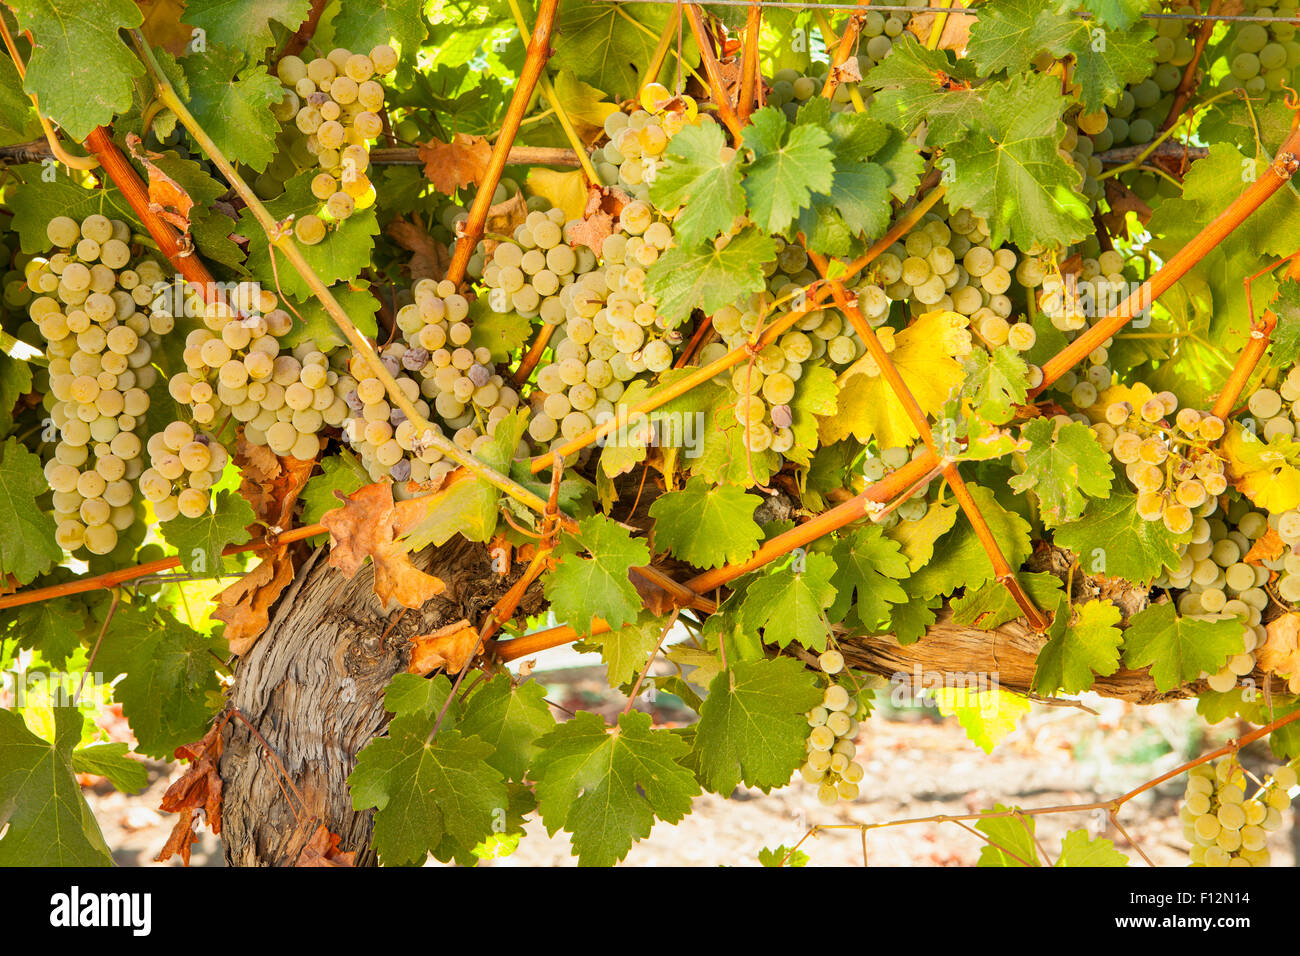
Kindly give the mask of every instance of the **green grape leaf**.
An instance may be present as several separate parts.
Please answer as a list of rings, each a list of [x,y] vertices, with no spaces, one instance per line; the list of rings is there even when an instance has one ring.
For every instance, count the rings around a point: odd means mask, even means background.
[[[822,693],[810,671],[792,657],[736,662],[711,681],[703,705],[693,744],[703,785],[711,791],[728,797],[740,783],[769,792],[771,788],[785,786],[805,758],[808,729],[807,711],[821,702]]]
[[[1024,453],[1024,465],[1010,481],[1010,487],[1019,493],[1033,491],[1038,499],[1040,514],[1045,524],[1053,526],[1078,519],[1083,513],[1089,498],[1106,498],[1109,494],[1114,475],[1109,456],[1101,447],[1093,430],[1079,422],[1072,422],[1058,429],[1051,419],[1039,418],[1025,424],[1021,433],[1028,446]]]
[[[659,300],[659,312],[670,327],[685,321],[695,307],[710,313],[764,289],[763,266],[776,257],[776,247],[772,238],[754,227],[748,227],[729,239],[719,250],[714,242],[688,248],[675,246],[660,256],[647,272],[646,290]]]
[[[981,89],[985,97],[970,135],[949,145],[941,164],[948,187],[948,200],[953,207],[966,207],[989,222],[991,245],[996,246],[1009,239],[1017,245],[1059,247],[1088,236],[1093,229],[1087,204],[1079,192],[1081,173],[1062,155],[1059,147],[1065,132],[1061,117],[1067,105],[1059,90],[1059,80],[1049,75],[1019,75]]]
[[[973,66],[965,59],[955,59],[948,51],[928,49],[913,36],[904,34],[886,59],[867,72],[862,81],[869,87],[879,90],[867,114],[908,133],[922,121],[927,122],[930,140],[943,142],[954,138],[975,121],[983,107],[982,93],[969,87],[975,76]]]
[[[351,49],[367,53],[375,46],[395,40],[402,51],[414,51],[425,39],[428,32],[422,14],[425,4],[420,0],[370,0],[364,3],[344,3],[332,23],[336,37],[346,38]]]
[[[593,618],[602,617],[613,630],[636,619],[641,608],[641,601],[628,575],[630,568],[647,564],[651,554],[644,541],[634,539],[626,529],[602,515],[594,514],[579,522],[579,538],[565,535],[562,551],[555,567],[546,578],[544,588],[556,618],[567,623],[581,634],[590,634]],[[590,557],[579,556],[584,549],[590,553]]]
[[[780,108],[766,107],[752,114],[750,124],[744,131],[744,149],[753,154],[744,171],[743,186],[751,219],[767,232],[783,232],[809,204],[814,193],[829,193],[834,179],[834,157],[830,147],[831,135],[818,125],[802,123],[791,125]]]
[[[11,357],[7,354],[0,353],[0,438],[6,435],[13,429],[13,412],[19,398],[32,390],[32,377],[31,366],[27,361]]]
[[[793,642],[819,652],[826,649],[827,627],[825,613],[835,599],[836,591],[831,581],[837,570],[832,556],[820,553],[797,554],[785,568],[770,572],[754,580],[746,590],[741,610],[744,627],[755,634],[762,627],[765,641],[783,648]]]
[[[120,606],[110,622],[95,665],[108,681],[125,674],[112,690],[137,738],[137,752],[153,757],[169,760],[176,747],[201,737],[213,713],[208,697],[220,689],[216,667],[227,651],[225,642],[195,631],[165,612],[145,612]]]
[[[902,646],[906,646],[914,643],[926,634],[929,626],[935,623],[936,619],[935,611],[942,606],[942,599],[935,597],[923,600],[913,599],[906,603],[894,606],[891,610],[891,625],[894,635]]]
[[[1230,657],[1244,651],[1243,626],[1239,619],[1201,620],[1179,616],[1171,602],[1150,606],[1131,618],[1124,633],[1124,663],[1130,668],[1149,667],[1157,691],[1167,691],[1200,678],[1202,672],[1213,674],[1222,669]]]
[[[886,531],[886,536],[899,543],[903,553],[908,559],[910,572],[914,573],[929,562],[934,552],[935,542],[954,527],[960,509],[958,505],[934,502],[928,505],[926,513],[919,519],[911,521],[900,521],[892,528]]]
[[[959,586],[976,587],[994,578],[993,564],[968,520],[960,520],[955,529],[938,542],[931,561],[913,572],[903,585],[910,595],[925,597],[950,594]],[[1021,516],[1003,508],[989,489],[971,483],[969,490],[1010,567],[1018,568],[1031,553],[1030,526]]]
[[[1062,841],[1061,850],[1056,861],[1053,865],[1057,867],[1123,867],[1128,865],[1129,858],[1115,849],[1111,841],[1102,837],[1090,838],[1085,830],[1075,830],[1066,833]]]
[[[933,694],[941,714],[956,717],[970,740],[987,753],[991,752],[1002,740],[1014,730],[1020,718],[1029,713],[1031,706],[1028,698],[1000,690],[996,685],[996,678],[987,686],[979,686],[986,679],[981,676],[978,681],[966,686],[943,687],[935,689]]]
[[[144,66],[119,35],[119,30],[139,27],[143,19],[140,9],[128,0],[15,0],[11,5],[20,31],[31,31],[34,41],[23,90],[38,97],[42,114],[56,122],[74,141],[81,141],[98,126],[110,124],[115,115],[131,108],[133,79],[144,72]]]
[[[1277,295],[1270,307],[1277,317],[1277,323],[1270,339],[1270,356],[1275,365],[1282,367],[1293,365],[1300,356],[1300,281],[1287,279],[1279,283]]]
[[[42,180],[26,183],[6,200],[13,213],[12,228],[20,237],[22,252],[35,254],[45,252],[51,247],[45,230],[49,220],[60,215],[69,216],[79,221],[96,212],[115,219],[120,219],[140,229],[138,222],[128,203],[115,188],[107,187],[88,189],[72,181],[64,173],[58,173],[52,183]]]
[[[1014,416],[1014,406],[1026,403],[1028,388],[1028,365],[1011,346],[1002,345],[989,352],[983,349],[975,349],[962,361],[967,377],[962,386],[962,394],[969,397],[979,415],[993,424],[1004,424]]]
[[[635,681],[664,635],[663,622],[652,617],[645,621],[632,623],[624,627],[591,637],[590,643],[598,646],[607,670],[607,683],[612,687],[627,685]]]
[[[612,94],[613,99],[633,98],[642,86],[655,79],[671,83],[672,70],[678,65],[674,55],[666,59],[658,77],[645,76],[644,65],[652,62],[656,46],[672,11],[653,3],[601,2],[590,0],[582,3],[562,4],[552,41],[555,51],[550,62],[557,70],[570,70],[576,77]],[[693,67],[698,61],[698,53],[688,30],[681,51],[684,66]]]
[[[1021,612],[1009,590],[1003,583],[993,580],[977,588],[967,588],[964,594],[951,602],[954,623],[987,631],[998,627],[1021,616]],[[1065,597],[1061,579],[1048,572],[1020,572],[1015,575],[1022,588],[1037,607],[1044,611],[1055,612]]]
[[[234,491],[222,490],[213,497],[214,509],[197,518],[188,518],[182,515],[162,523],[159,527],[168,544],[177,549],[183,566],[189,572],[199,574],[213,574],[223,567],[222,550],[228,545],[243,544],[252,538],[246,526],[253,524],[257,519],[249,503]]]
[[[761,848],[758,854],[758,860],[763,867],[805,867],[809,861],[809,856],[802,851],[780,845],[774,848]]]
[[[737,396],[728,389],[706,413],[701,451],[692,459],[691,473],[715,484],[735,484],[745,488],[766,482],[781,465],[780,457],[769,449],[757,454],[748,450],[743,441],[745,429],[736,416]]]
[[[515,686],[510,674],[501,673],[477,690],[466,703],[466,712],[458,728],[466,737],[476,737],[492,745],[494,751],[485,761],[511,781],[522,781],[530,763],[538,751],[536,740],[557,725],[545,700],[545,687],[533,680]]]
[[[318,524],[323,513],[343,506],[343,502],[335,495],[335,491],[349,495],[370,482],[369,476],[350,452],[323,458],[320,462],[322,473],[308,480],[300,495],[303,508],[300,521],[302,525]]]
[[[77,781],[73,752],[82,737],[83,717],[76,709],[59,707],[54,710],[54,743],[43,740],[29,731],[18,712],[0,709],[0,833],[0,866],[112,866],[114,860]]]
[[[28,141],[42,135],[35,109],[30,99],[22,90],[22,83],[11,60],[7,57],[0,59],[0,144],[7,145]]]
[[[982,849],[977,863],[979,867],[1041,866],[1034,836],[1036,823],[1032,816],[1006,816],[984,818],[975,824],[975,828],[991,840]],[[1016,808],[998,804],[989,812],[1005,814]]]
[[[200,125],[229,160],[246,164],[260,173],[274,158],[279,124],[269,109],[283,98],[284,90],[280,81],[239,51],[219,44],[210,44],[206,52],[183,57],[179,62],[184,71],[190,92],[187,105]],[[292,267],[282,271],[293,273]]]
[[[533,330],[529,319],[513,311],[500,313],[493,310],[488,301],[489,296],[479,296],[470,302],[469,320],[472,328],[470,347],[475,348],[481,346],[489,348],[495,362],[508,362],[512,353],[530,341]]]
[[[375,236],[379,233],[375,210],[371,208],[357,212],[328,232],[324,240],[312,246],[298,244],[299,250],[318,276],[327,284],[355,279],[370,264]],[[248,263],[249,270],[269,289],[279,288],[288,296],[304,302],[314,296],[305,282],[282,256],[277,256],[274,270],[271,261],[270,246],[252,214],[246,210],[241,216],[240,230],[243,235],[253,237]],[[311,193],[312,170],[307,170],[290,180],[283,194],[264,205],[277,221],[321,212],[322,204]]]
[[[851,112],[831,113],[827,99],[819,97],[808,102],[799,112],[799,123],[819,122],[830,132],[833,157],[833,182],[828,194],[814,195],[809,208],[800,213],[799,226],[811,250],[834,256],[847,255],[851,249],[851,238],[857,236],[875,237],[883,233],[889,225],[892,174],[884,166],[865,160],[889,140],[889,131],[882,123],[866,115]]]
[[[74,772],[95,774],[106,777],[118,791],[131,794],[137,793],[148,784],[148,770],[141,761],[131,759],[128,755],[130,748],[126,742],[92,744],[73,751],[71,761]]]
[[[690,811],[694,797],[702,792],[692,773],[679,762],[690,748],[676,733],[651,729],[651,714],[635,711],[621,714],[612,733],[599,715],[581,710],[573,719],[556,727],[537,742],[541,749],[530,770],[543,823],[551,836],[561,829],[570,833],[573,852],[582,866],[610,866],[624,858],[635,842],[648,836],[656,819],[674,824]]]
[[[751,557],[762,538],[762,531],[753,519],[754,512],[762,502],[762,498],[747,493],[733,485],[711,485],[702,477],[691,478],[683,490],[665,493],[652,504],[649,514],[655,520],[654,531],[656,544],[680,559],[700,568],[714,568],[727,563],[737,563]]]
[[[1188,535],[1175,535],[1169,532],[1162,521],[1147,521],[1136,513],[1136,495],[1121,487],[1114,487],[1109,497],[1091,499],[1079,519],[1062,524],[1052,533],[1055,543],[1074,552],[1086,573],[1123,578],[1134,584],[1146,585],[1159,576],[1164,568],[1176,568],[1181,558],[1178,546],[1188,540]]]
[[[1072,79],[1080,85],[1084,112],[1092,113],[1116,102],[1126,86],[1148,77],[1154,66],[1154,29],[1146,25],[1113,33],[1088,20],[1079,18],[1073,10],[1053,9],[1053,0],[1004,0],[990,5],[970,31],[969,54],[983,77],[1004,70],[1012,74],[1029,70],[1038,54],[1046,52],[1057,58],[1074,57]]]
[[[1092,600],[1074,607],[1072,619],[1062,628],[1053,627],[1054,635],[1038,654],[1033,683],[1034,692],[1050,695],[1060,690],[1068,694],[1081,693],[1091,688],[1096,676],[1110,676],[1120,668],[1120,648],[1125,636],[1118,626],[1121,617],[1119,609],[1108,600]]]
[[[217,43],[240,50],[259,60],[267,48],[276,44],[270,21],[275,21],[291,32],[297,29],[310,14],[311,0],[187,0],[183,16],[184,22],[206,31],[206,43]]]
[[[13,574],[20,584],[26,584],[63,560],[63,551],[55,542],[56,523],[49,514],[33,503],[49,490],[39,457],[26,449],[16,438],[9,437],[0,448],[0,525],[6,529],[0,537],[0,575]]]
[[[696,246],[720,233],[729,231],[734,221],[745,213],[745,194],[741,187],[740,156],[734,155],[724,162],[720,154],[726,144],[721,127],[716,124],[687,125],[671,139],[663,154],[665,161],[651,185],[651,199],[662,209],[682,207],[674,219],[674,229],[678,241],[684,246]]]
[[[907,601],[907,594],[896,581],[911,574],[908,561],[898,543],[888,538],[878,525],[868,525],[836,540],[831,553],[836,569],[832,582],[836,590],[836,597],[829,611],[832,620],[842,621],[852,608],[857,620],[870,631],[879,632],[888,626],[893,606]]]
[[[295,314],[289,332],[279,338],[282,349],[292,349],[305,342],[313,343],[319,351],[328,352],[346,345],[347,340],[332,317],[328,314],[319,299],[312,297],[304,301],[292,303]],[[378,334],[376,315],[381,301],[368,287],[356,288],[344,282],[333,286],[330,291],[356,327],[363,335],[373,338]],[[281,265],[281,275],[285,270],[288,266]]]
[[[1057,8],[1059,12],[1073,12],[1080,9],[1093,13],[1097,23],[1104,27],[1126,30],[1139,20],[1149,8],[1149,4],[1144,0],[1057,0]]]
[[[474,848],[494,833],[494,823],[506,811],[509,797],[504,777],[487,760],[494,755],[492,744],[443,725],[433,741],[428,739],[449,688],[445,678],[439,677],[423,702],[410,695],[385,698],[386,706],[400,708],[388,726],[386,737],[374,739],[358,754],[356,766],[348,778],[354,809],[375,808],[374,844],[383,865],[420,866],[431,852],[438,860],[472,864]]]
[[[7,638],[16,636],[18,646],[35,650],[40,653],[43,660],[55,666],[65,667],[70,656],[82,645],[83,635],[88,628],[84,605],[73,598],[47,600],[17,607],[0,613],[5,623]]]

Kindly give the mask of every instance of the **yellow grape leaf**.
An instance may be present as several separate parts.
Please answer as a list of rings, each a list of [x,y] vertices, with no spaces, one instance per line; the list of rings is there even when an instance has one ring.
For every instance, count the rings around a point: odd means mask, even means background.
[[[1232,423],[1222,445],[1222,451],[1227,461],[1226,473],[1236,488],[1260,508],[1275,513],[1285,512],[1300,505],[1300,443],[1280,435],[1266,443],[1237,423]]]
[[[1114,385],[1100,391],[1096,403],[1090,408],[1084,410],[1094,422],[1105,421],[1105,410],[1113,403],[1126,401],[1136,410],[1156,395],[1147,385],[1139,382],[1131,386],[1121,385]]]
[[[935,688],[931,692],[942,714],[946,716],[956,715],[970,740],[989,753],[1014,730],[1020,718],[1029,713],[1031,705],[1028,698],[1002,691],[993,686],[983,689],[962,686]]]
[[[526,186],[530,193],[547,199],[552,205],[563,210],[567,220],[581,219],[587,202],[587,184],[583,171],[579,169],[566,172],[562,172],[538,167],[532,170],[527,177]]]
[[[931,560],[936,540],[950,530],[955,522],[959,506],[955,504],[947,505],[935,502],[930,505],[925,515],[913,521],[900,521],[884,533],[900,545],[902,552],[909,562],[909,569],[913,573]]]
[[[820,436],[823,446],[852,435],[863,442],[874,436],[884,447],[909,446],[919,434],[883,374],[869,374],[875,363],[868,353],[839,377],[839,404],[836,415],[821,419]],[[928,416],[937,411],[964,377],[963,366],[942,349],[943,333],[948,323],[943,311],[924,314],[911,326],[895,335],[895,349],[889,356],[921,409]]]
[[[618,105],[607,101],[604,92],[576,78],[571,71],[562,70],[555,76],[554,89],[560,105],[574,125],[580,137],[585,141],[593,142],[602,134],[605,121],[611,114],[618,111]]]

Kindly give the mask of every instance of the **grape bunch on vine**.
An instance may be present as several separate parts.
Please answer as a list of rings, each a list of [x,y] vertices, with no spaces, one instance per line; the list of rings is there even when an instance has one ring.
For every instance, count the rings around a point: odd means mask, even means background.
[[[1296,0],[1195,7],[1173,0],[992,0],[955,6],[511,0],[490,3],[57,0],[0,4],[0,255],[4,270],[0,344],[0,863],[109,864],[113,856],[77,782],[90,773],[129,793],[146,784],[145,758],[178,765],[161,808],[178,816],[158,859],[189,858],[201,824],[220,836],[231,864],[472,864],[514,852],[530,821],[566,837],[579,864],[630,862],[656,822],[678,823],[701,795],[808,785],[835,826],[873,830],[874,765],[861,757],[881,695],[928,692],[989,752],[1037,702],[1097,695],[1153,706],[1192,698],[1203,722],[1248,725],[1240,738],[1108,801],[1042,810],[1081,816],[1051,860],[1033,833],[1034,808],[993,806],[968,815],[986,844],[980,865],[1126,865],[1123,804],[1179,774],[1191,866],[1266,866],[1296,786],[1300,713],[1300,58]],[[599,656],[617,709],[564,709],[532,670],[566,644]],[[756,858],[784,866],[806,860],[797,838]],[[1251,796],[1241,754],[1272,748]],[[664,720],[656,695],[669,696],[690,720]]]

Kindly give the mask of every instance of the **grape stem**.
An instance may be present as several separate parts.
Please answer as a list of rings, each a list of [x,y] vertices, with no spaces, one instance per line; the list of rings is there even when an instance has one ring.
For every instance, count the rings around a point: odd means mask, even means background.
[[[836,68],[844,63],[852,52],[860,35],[862,23],[860,16],[856,13],[849,18],[840,37],[830,61],[826,82],[823,87],[821,95],[826,98],[832,98],[839,83],[839,72]],[[865,7],[869,6],[871,0],[859,0],[860,6]]]
[[[736,146],[741,144],[743,137],[742,132],[743,124],[733,108],[721,75],[721,68],[706,30],[699,7],[694,3],[686,5],[685,9],[690,26],[696,42],[709,84],[711,95],[719,116],[731,132]]]
[[[1270,339],[1278,320],[1277,314],[1270,308],[1265,310],[1258,323],[1252,322],[1248,340],[1212,408],[1211,413],[1226,421],[1241,394],[1270,343]],[[1291,256],[1244,280],[1246,291],[1248,312],[1253,316],[1251,293],[1253,281],[1281,264],[1289,262],[1286,278],[1293,281],[1300,280],[1300,248]]]
[[[1203,52],[1214,29],[1216,22],[1214,18],[1222,7],[1222,0],[1211,0],[1206,19],[1201,22],[1198,32],[1193,55],[1186,68],[1162,127],[1162,133],[1175,128],[1190,97],[1197,87],[1197,72]]]
[[[759,48],[762,19],[762,7],[756,2],[748,10],[743,52],[741,64],[741,83],[738,106],[738,118],[742,125],[746,124],[755,106],[756,86],[761,93],[761,69],[759,63]]]

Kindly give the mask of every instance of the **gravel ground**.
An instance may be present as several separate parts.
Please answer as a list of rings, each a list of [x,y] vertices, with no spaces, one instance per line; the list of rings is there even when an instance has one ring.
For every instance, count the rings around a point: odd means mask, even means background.
[[[759,849],[800,842],[813,824],[859,824],[980,811],[1001,803],[1027,809],[1110,799],[1225,741],[1241,729],[1226,724],[1206,729],[1189,702],[1152,708],[1084,696],[1094,715],[1077,707],[1037,705],[989,756],[969,741],[957,721],[928,708],[883,709],[865,723],[857,745],[866,773],[859,799],[827,810],[818,803],[814,788],[800,781],[770,794],[741,788],[727,800],[707,794],[697,799],[693,812],[677,826],[657,824],[649,838],[634,846],[623,866],[756,865]],[[1181,776],[1135,798],[1122,809],[1118,833],[1098,811],[1079,811],[1037,816],[1037,832],[1042,850],[1054,860],[1065,831],[1083,827],[1108,838],[1138,866],[1144,863],[1129,838],[1158,866],[1183,866],[1188,862],[1176,811],[1185,780]],[[120,866],[151,865],[173,822],[156,809],[164,790],[181,771],[151,764],[150,784],[140,796],[116,793],[103,781],[87,780],[86,794]],[[870,830],[866,840],[867,863],[878,866],[970,866],[977,861],[983,841],[952,822],[907,824]],[[600,670],[585,666],[535,674],[548,687],[548,698],[568,708],[593,708],[613,716],[625,702],[609,693]],[[484,864],[490,866],[568,866],[576,863],[564,834],[551,838],[535,820],[514,855]],[[821,831],[801,844],[812,865],[863,865],[862,831],[854,828]],[[1289,810],[1285,829],[1270,836],[1274,866],[1294,866],[1300,835]],[[191,865],[223,866],[218,839],[203,829]],[[672,707],[675,698],[660,697],[652,711],[659,721],[689,720],[690,713]],[[1266,749],[1254,746],[1243,756],[1247,767],[1262,775],[1271,764]],[[588,664],[579,655],[557,663]],[[125,725],[115,724],[110,730],[121,736]]]

